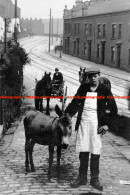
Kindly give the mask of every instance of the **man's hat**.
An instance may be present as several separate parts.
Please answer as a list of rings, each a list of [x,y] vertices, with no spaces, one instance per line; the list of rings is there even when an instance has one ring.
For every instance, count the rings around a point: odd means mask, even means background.
[[[55,68],[55,71],[59,71],[59,69],[57,68]]]
[[[99,74],[100,73],[100,69],[96,67],[90,67],[92,68],[88,68],[86,71],[87,74]]]

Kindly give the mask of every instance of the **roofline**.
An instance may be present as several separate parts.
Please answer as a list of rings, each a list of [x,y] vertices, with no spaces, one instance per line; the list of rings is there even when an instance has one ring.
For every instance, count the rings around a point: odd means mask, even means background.
[[[74,19],[81,18],[92,17],[97,16],[108,15],[112,15],[120,13],[123,13],[130,12],[130,8],[129,10],[123,10],[125,11],[121,10],[123,11],[110,12],[99,14],[91,15],[87,15],[78,17],[64,18],[62,19],[65,20]]]

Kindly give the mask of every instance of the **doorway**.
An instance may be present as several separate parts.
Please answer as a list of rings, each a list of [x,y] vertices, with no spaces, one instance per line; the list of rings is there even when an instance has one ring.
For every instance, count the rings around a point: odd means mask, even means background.
[[[117,67],[120,68],[121,62],[121,45],[117,45]]]

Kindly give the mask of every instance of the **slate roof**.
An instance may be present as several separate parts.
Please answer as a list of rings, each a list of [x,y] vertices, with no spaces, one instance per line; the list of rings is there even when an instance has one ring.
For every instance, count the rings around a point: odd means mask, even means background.
[[[103,14],[112,13],[118,12],[125,11],[129,10],[130,12],[130,0],[113,0],[109,1],[98,3],[88,6],[87,13],[87,14],[84,15],[90,16]]]

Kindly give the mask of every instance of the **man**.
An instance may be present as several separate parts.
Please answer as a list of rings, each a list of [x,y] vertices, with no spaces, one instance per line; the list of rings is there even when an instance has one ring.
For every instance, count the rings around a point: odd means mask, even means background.
[[[63,76],[61,72],[60,73],[58,68],[55,68],[55,72],[53,76],[53,80],[55,84],[62,84],[63,82]]]
[[[90,183],[93,187],[99,190],[103,190],[103,186],[100,183],[99,178],[99,162],[101,151],[102,145],[101,134],[103,134],[107,131],[112,118],[114,118],[117,114],[117,108],[116,103],[114,99],[107,98],[107,96],[113,96],[109,88],[101,83],[99,83],[100,74],[100,70],[94,67],[87,69],[87,73],[89,78],[89,83],[85,83],[80,86],[75,96],[75,97],[65,110],[65,112],[70,114],[71,118],[78,112],[76,127],[75,127],[77,132],[76,139],[76,149],[79,153],[80,166],[79,169],[79,174],[76,180],[72,184],[73,187],[77,187],[81,185],[85,185],[87,182],[87,176],[89,156],[89,152],[91,154],[90,165],[91,178]]]

